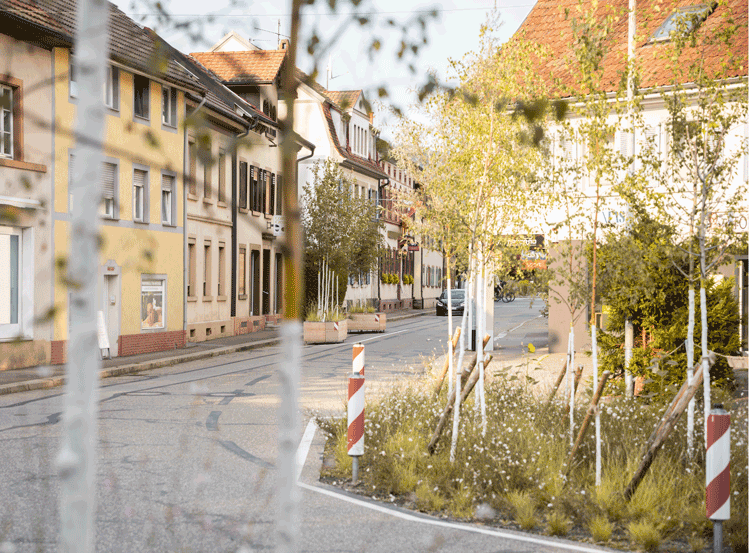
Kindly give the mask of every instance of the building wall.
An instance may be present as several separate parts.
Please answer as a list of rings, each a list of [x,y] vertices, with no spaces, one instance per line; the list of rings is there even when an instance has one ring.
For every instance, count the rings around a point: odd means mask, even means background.
[[[6,247],[12,239],[20,242],[18,312],[19,327],[0,324],[0,370],[41,364],[49,362],[52,324],[47,314],[52,304],[50,291],[53,275],[51,217],[53,160],[51,124],[53,115],[53,90],[49,83],[51,74],[51,52],[0,33],[0,84],[12,90],[14,103],[13,110],[14,142],[12,158],[0,157],[0,234]],[[0,279],[10,275],[7,258],[0,261]],[[10,300],[7,282],[0,291],[4,296],[1,301],[5,304]]]
[[[240,130],[230,131],[209,122],[206,128],[210,136],[210,163],[196,155],[194,131],[188,131],[188,178],[195,181],[194,192],[187,193],[187,230],[188,252],[186,262],[188,286],[187,307],[188,341],[200,341],[234,335],[231,313],[231,260],[233,244],[232,239],[232,154],[231,143]],[[223,163],[223,195],[220,202],[219,187],[220,163]],[[204,276],[208,277],[204,288]]]
[[[177,122],[172,128],[162,123],[162,88],[159,82],[149,80],[149,121],[134,117],[134,75],[127,69],[119,67],[119,105],[117,109],[107,109],[104,150],[105,161],[115,165],[116,216],[112,219],[102,217],[100,231],[102,236],[100,293],[105,295],[99,300],[107,320],[112,354],[125,354],[180,347],[184,342],[183,313],[183,183],[182,175],[184,140],[180,127],[185,111],[184,94],[177,91]],[[70,223],[68,185],[71,172],[70,156],[76,152],[70,132],[74,123],[77,106],[70,94],[68,49],[56,48],[54,53],[56,81],[55,94],[54,251],[56,259],[65,259],[68,251]],[[55,320],[55,352],[65,351],[62,343],[67,339],[67,288],[58,278],[54,286],[54,296],[58,314]],[[144,218],[142,222],[134,220],[134,173],[136,169],[147,171]],[[162,224],[162,182],[164,177],[172,180],[171,224]],[[106,278],[112,288],[108,293],[103,288]],[[156,315],[148,316],[149,303],[154,309]]]

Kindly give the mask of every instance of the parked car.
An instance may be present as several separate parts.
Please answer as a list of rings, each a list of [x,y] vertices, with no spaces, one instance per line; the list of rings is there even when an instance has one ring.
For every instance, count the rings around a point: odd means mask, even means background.
[[[452,289],[451,292],[452,313],[458,315],[462,315],[464,310],[465,302],[465,290],[461,289]],[[441,295],[436,302],[436,316],[447,316],[448,312],[448,291],[444,289]]]

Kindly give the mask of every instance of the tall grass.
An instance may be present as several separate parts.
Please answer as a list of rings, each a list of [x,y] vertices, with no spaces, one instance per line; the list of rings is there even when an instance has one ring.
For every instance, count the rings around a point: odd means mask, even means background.
[[[705,482],[703,454],[700,447],[694,459],[687,458],[684,420],[664,445],[632,499],[625,503],[622,494],[641,459],[641,450],[663,412],[663,407],[621,398],[610,399],[601,406],[603,471],[601,486],[594,486],[594,433],[589,431],[571,467],[566,466],[569,449],[567,419],[563,403],[554,403],[544,409],[537,398],[526,392],[522,382],[501,378],[486,383],[488,429],[484,438],[470,398],[462,411],[457,454],[453,464],[449,458],[451,429],[445,430],[434,455],[427,454],[427,445],[445,404],[445,392],[435,398],[427,381],[398,387],[366,406],[365,440],[366,450],[360,462],[360,476],[366,493],[415,497],[414,506],[423,511],[442,512],[460,518],[471,517],[477,506],[487,504],[497,512],[496,522],[514,520],[523,527],[546,531],[560,535],[574,527],[602,542],[613,536],[628,536],[633,546],[648,548],[655,542],[681,541],[686,547],[688,536],[701,536],[710,528],[705,516]],[[726,540],[738,550],[747,551],[747,403],[732,406],[732,519],[725,524]],[[340,443],[346,441],[346,425],[329,420],[320,422],[331,437],[329,446],[339,460]],[[345,458],[323,476],[351,477]],[[579,425],[585,414],[577,409],[574,417]],[[698,428],[695,441],[702,444],[703,434]]]

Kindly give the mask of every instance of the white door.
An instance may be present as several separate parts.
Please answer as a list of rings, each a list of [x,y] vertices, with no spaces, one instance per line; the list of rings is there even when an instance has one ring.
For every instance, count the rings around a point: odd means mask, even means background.
[[[119,277],[116,275],[104,275],[102,290],[103,294],[102,301],[102,310],[104,314],[105,323],[110,346],[110,356],[114,358],[118,354],[119,320],[120,301],[119,292]]]

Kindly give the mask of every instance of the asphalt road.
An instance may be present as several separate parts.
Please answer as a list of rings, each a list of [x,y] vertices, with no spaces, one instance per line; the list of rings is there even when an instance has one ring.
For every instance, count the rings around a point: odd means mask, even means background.
[[[107,379],[100,390],[100,433],[98,471],[97,552],[216,552],[273,550],[274,494],[276,447],[276,388],[274,368],[283,352],[276,346],[151,371],[143,374]],[[299,449],[304,462],[300,482],[302,551],[318,552],[409,551],[595,551],[599,549],[564,541],[493,530],[474,525],[459,525],[382,505],[317,483],[324,436],[310,431]],[[53,462],[58,449],[63,388],[0,396],[0,551],[56,552],[58,532],[58,484]],[[344,383],[351,366],[351,344],[361,340],[366,346],[366,373],[369,385],[376,386],[423,370],[425,360],[441,353],[447,334],[447,320],[433,315],[389,323],[386,334],[350,336],[344,344],[305,346],[301,391],[301,432],[314,411],[343,412]],[[496,304],[495,337],[499,356],[520,352],[521,343],[535,339],[547,321],[538,318],[538,309],[519,299],[513,304]]]

